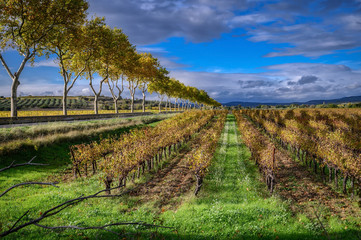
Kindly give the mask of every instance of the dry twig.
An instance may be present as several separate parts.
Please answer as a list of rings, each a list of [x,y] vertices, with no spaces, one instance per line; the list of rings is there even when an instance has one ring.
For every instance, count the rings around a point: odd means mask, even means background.
[[[121,185],[110,189],[105,189],[98,192],[94,194],[86,196],[82,196],[72,199],[66,201],[58,205],[43,212],[41,216],[35,219],[30,220],[16,227],[20,220],[29,213],[29,210],[21,216],[9,230],[0,233],[0,238],[8,235],[30,225],[35,225],[39,227],[51,229],[71,228],[76,229],[102,229],[108,231],[110,231],[104,228],[111,226],[124,225],[139,225],[152,227],[156,227],[169,228],[169,227],[160,226],[148,224],[142,222],[126,223],[115,223],[102,226],[98,227],[88,227],[68,226],[50,227],[38,224],[39,222],[46,218],[53,216],[62,211],[70,206],[74,205],[88,199],[97,198],[102,198],[117,197],[121,196],[130,192],[131,191],[126,191],[116,195],[98,195],[109,190],[118,189],[124,185]]]
[[[0,168],[0,172],[7,170],[11,168],[13,168],[27,165],[38,166],[46,166],[50,164],[35,163],[31,162],[37,157],[35,155],[32,159],[25,163],[17,164],[13,164],[16,162],[14,161],[8,166],[1,169]]]
[[[24,182],[22,183],[21,183],[14,185],[6,190],[2,193],[1,192],[0,197],[4,196],[6,193],[15,188],[20,186],[27,185],[50,185],[58,188],[59,187],[55,185],[59,183],[57,182],[50,183],[40,182]]]

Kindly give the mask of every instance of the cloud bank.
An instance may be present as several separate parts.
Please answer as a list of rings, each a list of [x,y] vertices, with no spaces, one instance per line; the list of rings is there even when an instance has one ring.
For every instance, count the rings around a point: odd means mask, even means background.
[[[138,45],[143,45],[157,43],[172,37],[183,37],[187,40],[195,43],[211,41],[216,38],[220,38],[222,33],[226,33],[238,28],[245,31],[249,41],[275,43],[289,45],[266,54],[267,57],[302,55],[309,57],[316,57],[333,53],[340,50],[357,48],[361,46],[361,2],[354,0],[333,0],[325,1],[315,0],[293,1],[284,0],[276,1],[224,0],[220,1],[212,0],[183,0],[175,1],[153,0],[142,0],[138,1],[126,0],[121,1],[113,0],[106,0],[102,1],[90,0],[90,13],[101,16],[105,16],[110,25],[122,28],[129,36],[131,41]]]

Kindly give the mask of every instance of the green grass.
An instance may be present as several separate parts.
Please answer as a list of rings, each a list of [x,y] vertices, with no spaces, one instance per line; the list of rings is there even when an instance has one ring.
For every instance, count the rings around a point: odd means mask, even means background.
[[[2,141],[0,145],[0,166],[8,164],[14,160],[23,162],[27,159],[31,159],[35,155],[46,161],[56,158],[64,159],[61,152],[59,153],[58,148],[69,150],[69,146],[72,145],[99,139],[103,137],[118,135],[135,127],[141,127],[147,124],[168,118],[174,114],[167,114],[159,116],[143,116],[123,119],[119,118],[107,120],[95,120],[82,122],[66,123],[52,123],[41,125],[9,128],[7,129],[0,129],[0,138]],[[5,139],[13,139],[8,141]],[[42,157],[43,153],[46,156]]]
[[[133,123],[135,124],[144,123],[149,123],[157,121],[162,120],[173,115],[171,114],[166,114],[162,115],[141,116],[126,118],[114,118],[102,120],[74,121],[76,122],[52,122],[44,124],[23,126],[16,126],[9,128],[0,128],[0,140],[2,144],[12,140],[28,138],[31,139],[38,137],[43,137],[48,135],[61,134],[73,131],[81,131],[93,129],[97,129],[102,127]]]
[[[326,239],[319,224],[301,214],[294,215],[289,209],[289,202],[283,201],[276,196],[270,196],[260,178],[257,168],[250,158],[250,153],[243,143],[239,142],[239,136],[236,129],[234,117],[229,115],[216,153],[211,167],[198,196],[194,197],[191,191],[182,197],[183,204],[176,210],[165,210],[157,209],[151,201],[144,204],[138,204],[138,198],[129,196],[113,199],[93,199],[71,207],[41,223],[52,226],[67,225],[98,226],[119,221],[139,221],[172,227],[172,229],[153,228],[149,229],[140,226],[122,227],[116,227],[111,230],[125,233],[125,239]],[[40,212],[65,200],[85,194],[90,194],[102,189],[98,176],[87,179],[80,179],[59,184],[60,188],[48,187],[23,187],[12,191],[0,199],[0,220],[2,230],[6,229],[20,216],[27,210],[31,209],[30,217],[39,216]],[[117,235],[99,230],[80,231],[72,230],[54,231],[42,229],[32,226],[8,236],[8,239],[120,239]],[[1,174],[0,181],[1,188],[27,179],[27,177],[44,178],[49,172],[38,172],[40,168],[30,168],[24,167]],[[327,224],[330,235],[335,239],[357,239],[356,234],[360,233],[356,228],[347,228],[332,218]],[[53,168],[53,175],[60,176],[61,166]]]

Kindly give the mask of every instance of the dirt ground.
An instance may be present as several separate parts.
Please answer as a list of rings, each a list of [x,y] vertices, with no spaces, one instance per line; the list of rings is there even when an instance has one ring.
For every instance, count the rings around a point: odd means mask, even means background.
[[[276,173],[276,192],[285,199],[291,199],[294,204],[291,204],[291,208],[295,212],[303,211],[311,217],[316,217],[316,214],[325,217],[336,215],[340,217],[341,220],[350,219],[358,220],[361,225],[361,213],[360,209],[355,202],[352,202],[349,197],[336,191],[316,177],[316,175],[310,171],[305,166],[301,166],[300,163],[294,161],[286,151],[279,149],[276,153],[276,159],[278,163]]]
[[[194,184],[195,180],[191,172],[187,166],[187,161],[185,153],[181,153],[174,159],[171,162],[166,168],[159,170],[153,178],[149,181],[136,188],[134,191],[130,192],[129,196],[136,196],[140,198],[139,203],[144,203],[153,201],[155,206],[164,211],[165,209],[174,208],[181,203],[178,197],[185,193],[189,191]]]

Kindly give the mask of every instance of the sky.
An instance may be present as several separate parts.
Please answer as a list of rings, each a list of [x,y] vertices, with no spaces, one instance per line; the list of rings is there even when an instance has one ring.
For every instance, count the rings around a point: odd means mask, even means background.
[[[266,0],[101,0],[90,0],[89,16],[104,16],[108,25],[122,29],[139,52],[149,52],[160,61],[161,65],[168,69],[171,76],[188,85],[206,90],[211,97],[222,103],[234,101],[265,102],[287,102],[337,98],[361,95],[361,0]],[[51,59],[38,58],[34,67],[29,66],[24,70],[19,88],[19,95],[62,95],[62,80],[56,63]],[[11,81],[4,69],[0,68],[0,95],[9,96]],[[92,95],[87,82],[83,79],[76,83],[69,95]],[[15,51],[7,51],[2,54],[14,71],[22,60]],[[110,95],[107,88],[103,87],[104,95]],[[154,94],[148,99],[157,99]],[[125,92],[124,97],[130,96]]]

